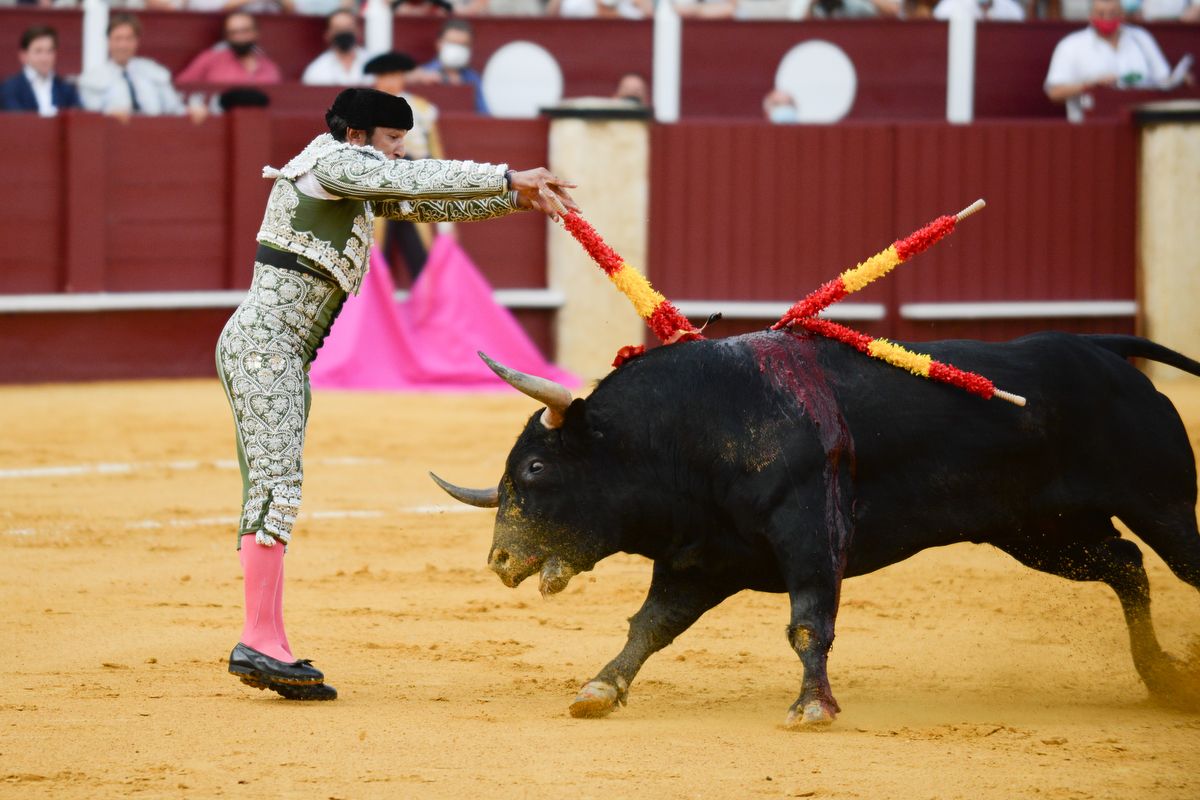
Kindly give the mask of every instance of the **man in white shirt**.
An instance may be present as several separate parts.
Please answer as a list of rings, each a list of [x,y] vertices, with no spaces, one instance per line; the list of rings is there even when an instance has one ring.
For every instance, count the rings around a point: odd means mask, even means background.
[[[1170,76],[1170,67],[1154,39],[1145,29],[1123,23],[1124,14],[1119,0],[1092,0],[1089,27],[1068,35],[1056,45],[1044,85],[1047,96],[1056,103],[1065,103],[1069,121],[1080,122],[1091,99],[1089,92],[1096,87],[1148,89],[1163,86]]]
[[[315,85],[359,86],[367,84],[363,69],[368,59],[366,51],[359,45],[359,24],[355,14],[347,10],[338,10],[328,17],[325,39],[330,48],[308,65],[301,79],[304,84]]]
[[[78,80],[82,103],[86,109],[111,115],[126,120],[133,114],[148,115],[176,115],[184,113],[184,107],[172,83],[170,72],[165,67],[150,59],[136,56],[142,30],[140,21],[132,15],[122,13],[111,16],[108,27],[109,61],[82,74]]]

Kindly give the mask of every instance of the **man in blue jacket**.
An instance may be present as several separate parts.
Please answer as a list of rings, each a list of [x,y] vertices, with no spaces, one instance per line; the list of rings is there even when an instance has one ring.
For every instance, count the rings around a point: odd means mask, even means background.
[[[0,109],[7,111],[32,111],[44,116],[53,116],[60,110],[79,107],[80,101],[76,87],[54,74],[57,51],[58,36],[55,28],[43,25],[34,25],[25,30],[21,37],[19,58],[23,66],[21,71],[0,84]]]

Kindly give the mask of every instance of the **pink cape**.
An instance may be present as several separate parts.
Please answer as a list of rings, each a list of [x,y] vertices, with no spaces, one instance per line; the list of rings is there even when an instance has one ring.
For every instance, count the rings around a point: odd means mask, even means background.
[[[376,247],[370,253],[370,267],[358,296],[350,296],[310,368],[311,386],[322,389],[444,391],[475,391],[508,388],[477,356],[479,350],[506,366],[577,388],[581,381],[545,360],[507,309],[494,302],[491,288],[453,238],[438,237],[406,303],[394,300],[394,284],[386,261]]]

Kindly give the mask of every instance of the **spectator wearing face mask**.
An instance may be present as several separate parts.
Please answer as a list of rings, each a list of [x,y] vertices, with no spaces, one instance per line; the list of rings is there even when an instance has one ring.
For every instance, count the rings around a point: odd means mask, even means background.
[[[258,29],[254,18],[246,12],[236,11],[227,16],[224,21],[224,37],[222,41],[201,53],[176,77],[180,84],[195,83],[252,85],[278,84],[282,79],[280,69],[258,46]]]
[[[468,21],[451,17],[442,26],[437,43],[439,56],[426,64],[409,78],[409,83],[438,83],[452,85],[469,85],[474,89],[475,109],[479,114],[490,114],[482,90],[482,82],[480,74],[469,66],[473,39],[473,29]]]
[[[308,65],[303,74],[301,81],[309,85],[357,86],[369,83],[364,74],[364,67],[368,60],[367,52],[359,45],[359,21],[354,12],[339,10],[328,16],[325,38],[329,48]]]
[[[1023,21],[1025,17],[1025,8],[1016,0],[940,0],[932,11],[932,17],[941,20],[948,20],[956,14],[964,12],[978,20],[1001,21]]]
[[[1081,122],[1086,108],[1090,101],[1090,91],[1097,87],[1124,88],[1158,88],[1170,78],[1170,67],[1151,34],[1139,27],[1126,24],[1120,0],[1092,0],[1090,8],[1090,25],[1083,30],[1071,33],[1059,42],[1054,51],[1044,85],[1045,92],[1052,101],[1065,104],[1069,121]]]
[[[773,124],[795,124],[799,122],[798,110],[795,100],[791,94],[781,89],[776,88],[768,92],[763,101],[763,107],[765,118]]]

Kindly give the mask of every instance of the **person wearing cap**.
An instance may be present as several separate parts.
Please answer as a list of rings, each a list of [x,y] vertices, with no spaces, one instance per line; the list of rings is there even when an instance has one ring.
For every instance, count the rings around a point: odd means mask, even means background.
[[[373,82],[374,88],[405,99],[413,110],[413,126],[405,137],[405,157],[414,160],[429,158],[442,158],[444,154],[436,124],[438,108],[430,101],[406,91],[406,76],[416,68],[416,63],[408,54],[393,51],[376,56],[365,64],[364,72]],[[389,263],[395,268],[397,261],[403,261],[411,279],[415,279],[423,269],[434,234],[431,225],[391,219],[384,222],[380,247]],[[446,222],[438,225],[440,234],[452,234],[452,223]]]
[[[309,660],[295,659],[285,632],[282,613],[283,559],[301,501],[302,453],[310,401],[308,368],[348,295],[357,293],[367,268],[374,216],[426,222],[484,220],[531,208],[552,217],[578,209],[567,190],[575,185],[541,168],[515,172],[505,165],[445,160],[404,161],[404,140],[414,121],[407,101],[371,88],[350,88],[340,92],[324,116],[329,132],[317,137],[280,169],[265,167],[263,175],[273,181],[260,231],[251,287],[217,339],[216,367],[233,413],[244,492],[237,541],[244,578],[245,615],[241,638],[229,656],[228,670],[248,685],[297,700],[331,700],[338,695]]]

